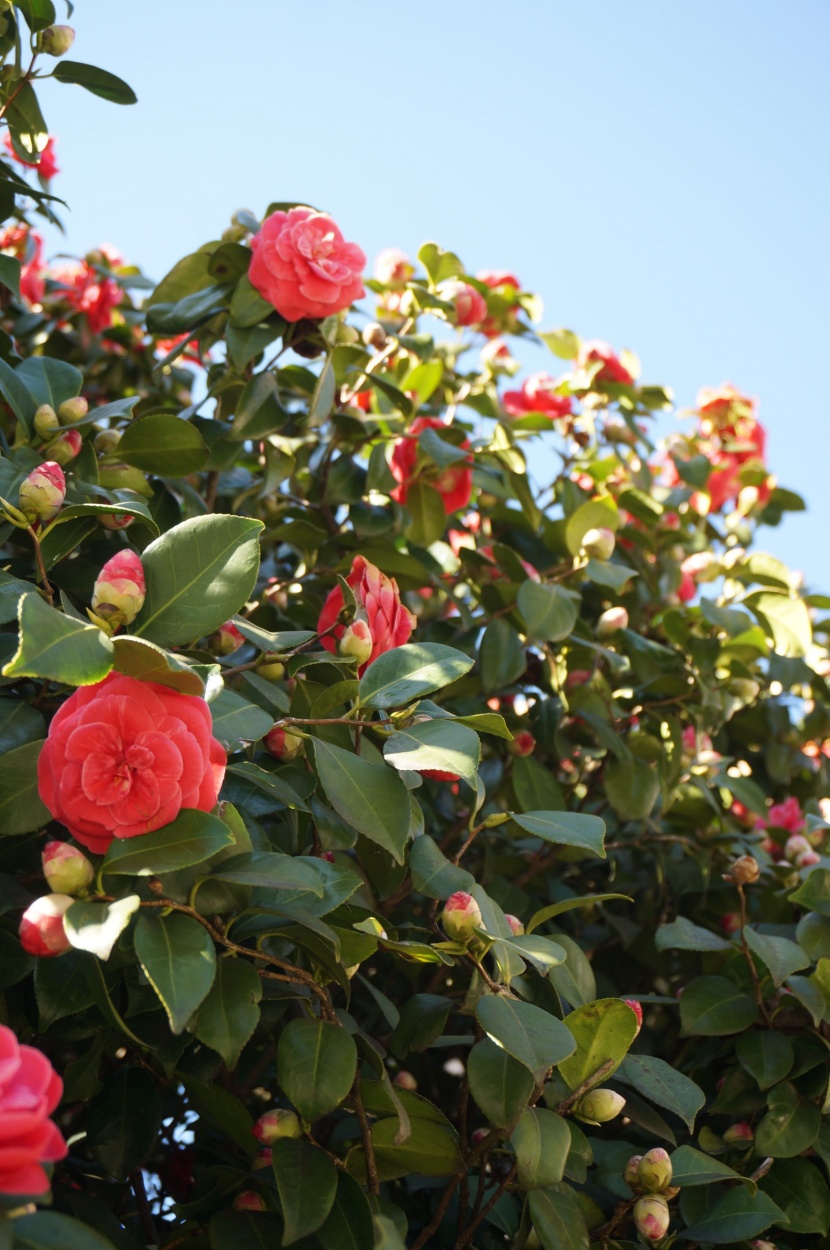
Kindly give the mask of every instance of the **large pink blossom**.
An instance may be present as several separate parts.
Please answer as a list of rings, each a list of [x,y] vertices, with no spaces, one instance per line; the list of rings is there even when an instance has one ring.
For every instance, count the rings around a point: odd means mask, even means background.
[[[288,212],[276,211],[268,217],[252,241],[253,256],[249,270],[250,281],[263,298],[273,305],[283,318],[291,322],[306,318],[323,318],[340,312],[365,294],[361,277],[367,259],[358,244],[346,242],[332,218],[309,208],[297,207]]]

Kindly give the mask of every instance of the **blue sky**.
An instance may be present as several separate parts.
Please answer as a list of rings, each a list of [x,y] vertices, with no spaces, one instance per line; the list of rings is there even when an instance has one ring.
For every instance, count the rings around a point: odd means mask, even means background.
[[[699,386],[729,380],[756,397],[770,436],[769,463],[781,483],[805,495],[811,510],[764,535],[762,545],[804,572],[811,586],[830,590],[825,536],[830,530],[828,400],[823,368],[828,330],[830,174],[828,155],[830,9],[825,0],[580,0],[427,0],[405,7],[378,0],[317,0],[311,5],[278,0],[142,0],[76,0],[74,56],[125,76],[138,93],[139,105],[119,109],[72,87],[44,84],[43,100],[63,171],[54,187],[67,201],[67,251],[111,242],[154,277],[224,228],[237,206],[262,213],[270,200],[298,199],[328,210],[370,257],[389,244],[412,253],[429,237],[458,252],[470,267],[510,268],[545,300],[544,328],[563,325],[639,353],[645,380],[672,385],[680,405],[690,404]]]

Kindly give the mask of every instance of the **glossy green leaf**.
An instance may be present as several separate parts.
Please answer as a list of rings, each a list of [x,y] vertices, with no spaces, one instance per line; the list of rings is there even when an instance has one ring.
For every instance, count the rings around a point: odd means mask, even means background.
[[[54,66],[53,75],[58,81],[80,85],[90,92],[110,102],[123,105],[137,103],[137,97],[127,83],[108,71],[83,63],[67,60],[61,60]]]
[[[202,679],[194,669],[178,656],[146,640],[125,635],[118,635],[113,639],[114,651],[113,667],[119,673],[166,686],[183,694],[202,696],[205,688]]]
[[[120,463],[125,463],[148,473],[169,477],[184,477],[201,470],[207,461],[208,449],[195,426],[177,417],[162,413],[153,413],[130,422],[123,434],[113,457]]]
[[[660,793],[660,781],[656,769],[642,758],[634,756],[627,759],[611,759],[605,769],[605,791],[609,802],[621,820],[644,820],[649,816]]]
[[[212,700],[210,707],[213,723],[213,736],[230,752],[238,750],[246,744],[258,741],[264,737],[274,725],[274,717],[255,704],[248,701],[235,691],[225,688]]]
[[[413,724],[393,733],[384,741],[383,756],[395,769],[417,771],[438,769],[458,774],[474,789],[480,756],[480,740],[473,730],[448,719],[437,719]]]
[[[518,805],[524,813],[543,812],[557,812],[564,811],[566,805],[562,789],[550,769],[531,757],[517,757],[513,762],[511,773],[511,781]]]
[[[790,1158],[800,1155],[816,1141],[821,1125],[821,1111],[815,1104],[802,1096],[793,1084],[786,1082],[773,1088],[768,1095],[768,1111],[757,1127],[755,1145],[759,1153],[777,1158]]]
[[[339,1105],[347,1096],[355,1078],[357,1055],[354,1041],[348,1033],[332,1023],[308,1019],[293,1019],[286,1025],[280,1037],[277,1056],[277,1077],[280,1087],[306,1121],[312,1123]]]
[[[627,1054],[617,1072],[617,1077],[634,1088],[640,1095],[677,1115],[683,1120],[690,1132],[694,1131],[695,1117],[705,1103],[705,1094],[691,1079],[658,1056]]]
[[[702,1218],[683,1230],[684,1239],[717,1246],[746,1240],[756,1237],[773,1223],[785,1218],[782,1210],[764,1193],[759,1191],[753,1195],[741,1185],[727,1192]]]
[[[488,694],[499,691],[515,682],[525,671],[527,664],[527,658],[519,636],[503,617],[489,622],[484,631],[479,648],[479,660],[484,691]]]
[[[64,917],[64,927],[67,937],[75,949],[91,953],[104,961],[108,960],[116,941],[128,926],[140,903],[139,895],[133,894],[109,903],[76,901],[70,906]]]
[[[560,641],[569,636],[577,622],[579,611],[579,597],[557,584],[545,585],[529,579],[522,583],[518,593],[517,604],[527,627],[528,637],[543,641]]]
[[[534,1090],[534,1080],[527,1067],[512,1056],[505,1048],[486,1037],[472,1048],[468,1057],[467,1074],[472,1096],[482,1112],[497,1128],[508,1129],[516,1122]]]
[[[584,848],[603,858],[605,857],[604,844],[605,824],[600,818],[589,814],[561,812],[544,812],[540,811],[521,814],[511,813],[514,823],[527,832],[548,842],[558,845],[568,845]]]
[[[205,1084],[187,1076],[183,1082],[189,1105],[199,1117],[207,1120],[238,1146],[248,1157],[253,1157],[257,1150],[257,1142],[253,1135],[254,1122],[245,1105],[227,1089],[215,1083]]]
[[[760,1089],[764,1091],[787,1077],[794,1063],[795,1053],[792,1042],[786,1034],[773,1030],[744,1032],[736,1041],[736,1054],[740,1063],[756,1081]]]
[[[372,841],[391,853],[398,863],[402,863],[410,824],[410,810],[406,787],[395,771],[387,766],[375,764],[362,757],[315,738],[314,743],[314,757],[321,782],[331,805],[342,818]]]
[[[415,891],[431,898],[444,900],[457,891],[469,892],[475,883],[471,874],[464,869],[451,863],[444,855],[432,837],[424,834],[413,842],[409,858],[409,865]]]
[[[589,1250],[589,1236],[583,1211],[576,1193],[567,1186],[535,1190],[530,1193],[528,1201],[531,1221],[544,1250]]]
[[[134,938],[135,950],[145,974],[155,990],[168,1016],[172,1033],[179,1034],[210,991],[216,973],[216,959],[212,940],[201,924],[187,916],[174,914],[162,917],[144,914],[137,921]]]
[[[372,1213],[368,1200],[361,1187],[347,1172],[340,1170],[337,1175],[337,1189],[331,1210],[324,1224],[317,1231],[316,1236],[323,1250],[377,1250],[374,1239]]]
[[[531,933],[543,923],[570,910],[589,907],[602,902],[617,899],[632,902],[631,898],[626,895],[611,893],[573,897],[547,906],[536,912],[526,926],[526,932]]]
[[[634,1014],[621,999],[601,999],[580,1007],[568,1014],[563,1022],[573,1037],[575,1046],[572,1054],[559,1065],[559,1073],[573,1091],[610,1061],[614,1065],[601,1077],[603,1081],[621,1064],[637,1032],[637,1022]]]
[[[260,1018],[259,1002],[262,996],[262,982],[253,965],[242,959],[221,958],[217,961],[215,981],[199,1009],[194,1028],[197,1037],[221,1056],[229,1070],[234,1068],[245,1045],[252,1035]]]
[[[656,930],[654,940],[656,949],[661,952],[668,950],[723,951],[733,949],[731,943],[714,933],[695,924],[682,915],[673,922],[661,925]]]
[[[405,1142],[397,1144],[398,1123],[397,1119],[384,1119],[376,1122],[372,1127],[372,1137],[380,1177],[386,1181],[412,1173],[417,1173],[427,1176],[444,1176],[456,1172],[462,1165],[461,1158],[455,1134],[439,1124],[423,1119],[413,1121],[411,1133]]]
[[[108,1174],[122,1180],[145,1160],[152,1149],[161,1126],[162,1110],[158,1090],[151,1074],[142,1067],[131,1066],[120,1069],[107,1078],[101,1091],[91,1100],[86,1118],[89,1145],[95,1158]]]
[[[758,1013],[757,1005],[753,999],[739,990],[733,982],[724,977],[706,976],[696,978],[686,985],[680,1001],[681,1021],[684,1035],[724,1036],[740,1032],[750,1027],[756,1020]]]
[[[789,976],[793,973],[809,966],[810,961],[797,943],[785,938],[760,933],[746,925],[743,931],[746,942],[752,952],[763,961],[770,973],[776,987],[780,987]]]
[[[2,670],[5,677],[29,676],[49,679],[75,686],[90,685],[102,680],[113,667],[114,649],[111,639],[94,624],[84,624],[50,607],[38,593],[28,593],[21,597],[18,609],[20,636],[17,652]]]
[[[690,1187],[708,1185],[721,1181],[741,1181],[747,1188],[749,1192],[754,1194],[757,1189],[756,1182],[748,1177],[744,1177],[719,1159],[706,1154],[689,1145],[682,1145],[671,1154],[672,1170],[672,1183],[682,1187]]]
[[[479,999],[474,1013],[484,1032],[527,1068],[538,1083],[551,1067],[562,1064],[576,1049],[576,1041],[566,1026],[554,1016],[535,1005],[501,995],[488,994]]]
[[[519,1186],[524,1190],[543,1189],[562,1181],[565,1167],[571,1146],[571,1136],[566,1120],[552,1111],[540,1108],[526,1107],[511,1134],[511,1144],[517,1160]]]
[[[33,1214],[25,1215],[14,1220],[14,1250],[115,1250],[113,1243],[88,1224],[52,1210],[40,1210]]]
[[[469,671],[474,663],[470,657],[450,647],[433,643],[409,643],[386,652],[377,658],[367,669],[360,681],[360,703],[367,708],[393,708],[407,704],[415,699],[446,687]]]
[[[67,952],[58,959],[37,959],[34,980],[35,994],[38,1006],[39,1027],[42,1033],[54,1022],[67,1016],[77,1014],[94,1004],[95,999],[89,984],[86,962],[89,957],[85,952],[73,950]]]
[[[804,881],[789,897],[790,903],[796,903],[808,910],[816,912],[824,916],[830,916],[830,869],[816,867],[809,874]]]
[[[272,1161],[284,1223],[283,1246],[287,1246],[317,1231],[326,1221],[332,1209],[338,1184],[336,1167],[329,1155],[318,1146],[304,1140],[282,1138],[272,1145]]]
[[[106,874],[145,876],[168,873],[203,862],[224,848],[235,845],[233,837],[224,821],[204,811],[193,809],[183,809],[173,822],[153,832],[126,839],[114,839],[102,863],[102,871]]]
[[[317,867],[304,860],[279,853],[263,852],[248,852],[222,862],[211,874],[211,879],[244,885],[257,886],[274,890],[299,891],[322,898],[324,893],[323,880]]]
[[[442,537],[446,527],[447,519],[443,498],[435,488],[421,478],[417,478],[407,489],[406,507],[410,518],[406,531],[406,536],[410,543],[418,547],[428,547]]]
[[[30,832],[46,825],[51,819],[51,815],[38,795],[37,762],[43,745],[42,741],[32,741],[7,752],[0,757],[0,836],[10,836]]]
[[[777,1160],[763,1181],[764,1192],[784,1211],[788,1221],[787,1232],[803,1234],[819,1234],[826,1238],[830,1224],[830,1191],[819,1169],[807,1159],[792,1160]]]

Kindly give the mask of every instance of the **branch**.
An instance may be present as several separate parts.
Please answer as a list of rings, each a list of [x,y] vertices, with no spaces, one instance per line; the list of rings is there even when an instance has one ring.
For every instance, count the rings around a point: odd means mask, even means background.
[[[555,1110],[557,1114],[563,1115],[567,1113],[583,1095],[600,1082],[615,1068],[615,1062],[612,1058],[605,1062],[573,1091],[570,1095],[556,1106]]]
[[[366,1161],[367,1176],[369,1192],[373,1195],[379,1195],[380,1186],[371,1131],[360,1091],[360,1074],[358,1070],[353,1087],[353,1095],[356,1113],[360,1126]]]

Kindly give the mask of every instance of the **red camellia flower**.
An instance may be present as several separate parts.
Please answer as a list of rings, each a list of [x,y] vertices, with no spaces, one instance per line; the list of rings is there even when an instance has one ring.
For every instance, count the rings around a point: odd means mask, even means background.
[[[753,415],[755,404],[752,399],[744,395],[731,383],[724,383],[719,386],[701,388],[698,393],[696,402],[698,412],[703,422],[714,428],[721,428],[734,424],[736,419]]]
[[[94,852],[104,854],[114,838],[128,838],[155,830],[173,821],[183,807],[209,811],[214,807],[225,774],[226,752],[212,736],[211,714],[203,699],[180,693],[162,685],[112,673],[101,682],[76,690],[54,716],[38,762],[39,796],[55,818],[67,827],[75,839]]]
[[[618,357],[607,343],[597,340],[592,340],[582,344],[579,355],[579,365],[584,366],[598,361],[602,362],[602,366],[594,377],[594,383],[612,383],[626,385],[634,385],[634,379],[631,373],[620,361]]]
[[[61,955],[70,949],[70,943],[65,931],[64,916],[75,900],[69,895],[62,893],[54,893],[36,898],[23,914],[19,929],[19,936],[22,948],[30,954],[40,957],[49,957]]]
[[[368,625],[373,645],[371,655],[358,669],[359,675],[382,654],[408,641],[415,623],[412,615],[402,603],[396,581],[388,577],[361,555],[356,555],[346,581],[355,595],[357,609],[355,619],[363,621]],[[334,654],[347,626],[341,624],[331,630],[344,606],[343,590],[338,585],[329,592],[318,621],[318,632],[332,631],[320,639],[321,645]]]
[[[14,225],[0,232],[0,251],[17,258],[21,262],[20,289],[22,297],[32,304],[41,304],[45,289],[43,255],[43,239],[37,232],[24,225]]]
[[[503,397],[503,405],[506,412],[511,416],[519,418],[529,413],[540,413],[553,419],[571,414],[572,404],[570,397],[556,395],[555,390],[558,384],[557,380],[549,375],[541,372],[532,375],[526,380],[519,391],[506,391]]]
[[[390,463],[392,473],[399,485],[392,490],[391,497],[400,503],[405,504],[409,490],[416,478],[421,478],[441,495],[447,515],[464,508],[469,504],[472,492],[472,464],[468,461],[456,462],[443,468],[430,464],[418,467],[418,435],[424,430],[430,428],[440,431],[449,428],[441,418],[431,417],[418,417],[412,423],[407,434],[395,442]],[[466,437],[459,446],[463,449],[470,447]]]
[[[0,1194],[34,1196],[48,1192],[50,1182],[41,1164],[66,1158],[67,1147],[57,1127],[49,1118],[62,1097],[63,1084],[46,1057],[35,1048],[20,1044],[10,1028],[0,1025]]]
[[[63,297],[74,311],[85,314],[92,334],[100,334],[112,324],[112,312],[121,300],[121,290],[112,278],[102,276],[86,260],[75,265],[65,267],[52,275],[68,289],[62,292]]]
[[[455,279],[442,284],[439,288],[438,293],[441,298],[454,305],[455,313],[455,324],[461,327],[478,325],[484,321],[487,316],[487,304],[482,294],[475,288],[469,284]]]
[[[24,159],[15,151],[8,130],[4,136],[4,145],[14,160],[26,168],[36,169],[44,180],[49,180],[60,172],[56,162],[56,156],[55,149],[56,141],[54,136],[49,136],[47,143],[42,151],[38,162],[31,162]]]
[[[251,243],[253,254],[248,277],[255,288],[287,321],[294,322],[304,318],[324,318],[339,312],[364,295],[361,275],[366,263],[365,255],[357,244],[345,242],[341,232],[330,216],[300,206],[287,212],[277,211],[268,217]]]

